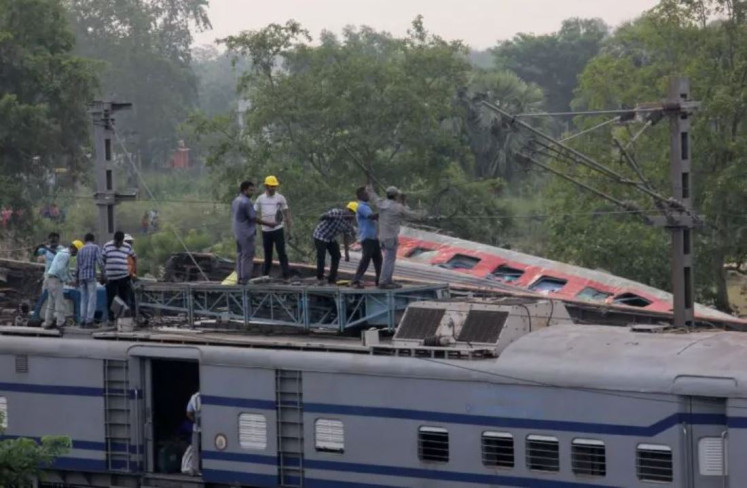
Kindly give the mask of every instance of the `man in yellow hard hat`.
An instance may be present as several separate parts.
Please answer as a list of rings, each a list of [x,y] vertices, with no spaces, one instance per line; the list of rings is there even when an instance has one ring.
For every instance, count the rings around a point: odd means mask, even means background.
[[[327,283],[334,285],[337,280],[337,273],[341,256],[339,245],[335,237],[342,232],[345,251],[345,259],[349,261],[348,247],[350,239],[354,237],[354,231],[353,223],[358,207],[358,202],[349,202],[344,210],[339,208],[334,208],[324,213],[314,231],[313,236],[316,248],[317,264],[317,279],[319,284],[324,284],[324,272],[326,253],[330,253],[331,261]]]
[[[79,315],[80,318],[79,325],[84,328],[94,326],[94,319],[97,306],[97,288],[96,271],[98,266],[99,271],[103,270],[102,252],[99,246],[95,242],[95,236],[91,233],[87,233],[84,238],[85,243],[78,253],[76,267],[76,280],[78,284],[81,297]]]
[[[287,228],[287,239],[291,240],[291,216],[287,202],[284,196],[277,192],[279,181],[275,176],[270,175],[264,179],[265,192],[256,199],[254,207],[257,214],[262,221],[274,223],[274,227],[267,225],[262,225],[262,235],[264,254],[263,276],[269,276],[272,264],[273,246],[277,251],[283,279],[290,279],[290,270],[285,246],[286,232]]]
[[[56,254],[46,275],[47,279],[47,305],[44,321],[42,325],[45,328],[52,328],[56,322],[56,327],[63,327],[65,323],[64,284],[73,282],[69,268],[71,256],[75,256],[79,249],[83,248],[83,244],[80,240],[75,240],[66,248],[59,250]]]

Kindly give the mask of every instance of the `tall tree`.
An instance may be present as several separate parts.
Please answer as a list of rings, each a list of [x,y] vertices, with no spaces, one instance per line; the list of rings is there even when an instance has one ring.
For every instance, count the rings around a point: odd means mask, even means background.
[[[17,210],[30,210],[30,203],[42,195],[47,182],[53,176],[55,168],[63,168],[76,177],[86,165],[85,149],[88,143],[89,118],[86,109],[93,96],[96,80],[90,63],[72,54],[74,39],[59,0],[0,0],[0,110],[0,188],[0,206],[7,205]],[[18,223],[31,221],[26,217],[18,219]]]
[[[118,116],[118,128],[132,150],[137,150],[145,165],[163,164],[177,145],[177,129],[197,103],[197,81],[190,66],[191,58],[192,30],[210,28],[206,11],[208,0],[65,0],[75,32],[77,53],[103,62],[101,97],[133,102],[135,108]]]
[[[631,107],[640,102],[661,100],[666,94],[668,79],[674,75],[685,75],[691,78],[693,96],[704,103],[693,119],[693,174],[695,206],[709,224],[699,232],[696,248],[696,268],[699,297],[723,310],[730,310],[724,268],[725,263],[742,262],[747,254],[747,234],[743,216],[734,211],[747,205],[747,187],[742,183],[747,165],[747,28],[747,4],[725,0],[662,0],[656,9],[616,33],[599,56],[592,61],[581,76],[576,107],[586,109]],[[668,241],[665,231],[644,226],[628,217],[593,216],[594,212],[604,213],[609,207],[558,182],[551,205],[554,211],[564,215],[551,220],[551,244],[558,256],[588,266],[604,266],[619,274],[630,276],[663,288],[669,287]],[[650,183],[662,192],[668,192],[668,128],[666,123],[660,123],[642,133],[631,146],[630,153],[638,161]],[[576,172],[621,199],[637,200],[640,207],[656,211],[650,200],[636,196],[626,186],[607,184],[577,168]],[[610,160],[612,141],[609,132],[600,132],[580,142],[582,148],[600,159]],[[639,133],[641,126],[615,128],[612,135],[626,145]],[[619,169],[634,179],[636,175],[621,157]],[[717,20],[708,21],[717,13]]]
[[[427,206],[431,213],[447,217],[441,224],[465,236],[496,242],[505,220],[490,221],[484,217],[504,211],[497,196],[503,187],[499,178],[474,181],[466,169],[473,166],[473,156],[461,133],[454,130],[454,121],[462,116],[462,107],[455,101],[459,89],[467,85],[470,69],[464,46],[458,42],[448,42],[426,31],[420,18],[414,21],[408,37],[399,38],[364,27],[346,29],[341,37],[323,32],[318,45],[311,45],[309,33],[293,21],[228,38],[225,42],[231,52],[250,66],[239,79],[239,93],[249,106],[240,128],[231,125],[232,117],[202,122],[201,131],[213,137],[212,165],[230,193],[235,191],[235,185],[242,176],[276,174],[284,185],[284,191],[298,207],[311,227],[322,210],[353,197],[355,186],[365,183],[367,174],[383,184],[395,184],[408,191],[411,203]]]
[[[609,28],[601,19],[591,19],[571,18],[563,21],[561,28],[558,32],[546,35],[518,34],[511,40],[503,42],[493,49],[496,66],[500,69],[507,69],[514,72],[525,81],[539,85],[545,92],[547,110],[555,112],[568,111],[573,97],[573,92],[577,85],[577,78],[589,61],[598,53],[603,41],[608,36]]]

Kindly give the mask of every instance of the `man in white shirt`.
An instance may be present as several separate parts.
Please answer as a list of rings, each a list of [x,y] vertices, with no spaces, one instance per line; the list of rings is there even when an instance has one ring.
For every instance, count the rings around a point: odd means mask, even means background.
[[[200,473],[200,445],[201,419],[200,415],[201,411],[201,397],[199,391],[191,396],[186,409],[186,417],[193,423],[192,432],[192,453],[190,465],[190,474],[197,475]]]
[[[290,272],[285,245],[285,227],[288,231],[288,239],[291,239],[291,215],[285,197],[277,192],[279,182],[275,176],[267,176],[264,181],[265,193],[257,197],[254,206],[256,213],[262,221],[275,223],[275,227],[262,225],[262,233],[264,253],[263,276],[269,276],[272,264],[273,246],[277,251],[283,279],[290,279]]]

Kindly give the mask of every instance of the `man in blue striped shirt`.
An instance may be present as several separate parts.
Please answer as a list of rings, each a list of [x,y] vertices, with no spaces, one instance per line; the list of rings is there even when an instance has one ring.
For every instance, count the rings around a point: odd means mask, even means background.
[[[92,327],[94,323],[94,319],[97,303],[97,294],[96,267],[103,271],[103,263],[101,250],[95,242],[95,236],[91,233],[87,233],[84,238],[85,243],[78,253],[77,259],[76,280],[78,283],[81,295],[80,322],[80,327]]]
[[[131,294],[131,281],[128,264],[128,255],[136,261],[136,255],[131,246],[124,242],[125,234],[121,231],[117,231],[114,235],[114,239],[106,243],[103,249],[102,258],[104,265],[104,273],[106,281],[107,301],[107,310],[112,318],[111,307],[115,297],[118,296],[132,309]]]

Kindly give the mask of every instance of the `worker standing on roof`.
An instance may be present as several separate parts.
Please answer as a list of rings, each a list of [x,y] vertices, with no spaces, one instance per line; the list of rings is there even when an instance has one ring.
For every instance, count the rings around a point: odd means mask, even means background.
[[[263,276],[269,276],[272,265],[273,246],[277,251],[283,279],[290,279],[290,270],[285,245],[285,228],[287,228],[287,238],[291,240],[291,216],[287,202],[284,196],[276,191],[279,184],[278,179],[271,175],[264,179],[265,192],[256,199],[254,206],[256,212],[264,222],[274,222],[273,226],[262,223],[262,230],[264,257]]]
[[[34,253],[35,256],[39,257],[39,260],[43,260],[45,264],[45,268],[42,285],[42,295],[46,290],[48,293],[48,280],[47,275],[55,256],[60,250],[64,249],[64,247],[59,245],[60,237],[59,233],[55,232],[51,232],[48,236],[48,244],[41,244],[35,248]],[[50,302],[47,300],[41,313],[42,316],[46,317],[46,311],[49,306]]]
[[[73,282],[69,269],[71,256],[75,256],[79,249],[83,248],[83,242],[76,240],[71,243],[69,247],[61,249],[57,252],[46,275],[47,281],[48,294],[47,299],[48,305],[46,310],[45,317],[42,327],[48,329],[52,328],[56,320],[56,327],[64,327],[65,321],[64,284]]]
[[[124,241],[125,235],[121,230],[114,233],[114,239],[106,243],[103,248],[102,257],[104,265],[104,275],[103,279],[106,283],[107,299],[107,309],[110,318],[114,316],[111,312],[111,307],[115,297],[118,296],[132,309],[133,305],[131,301],[132,292],[130,272],[128,264],[128,257],[132,257],[136,261],[137,257],[131,246]]]
[[[375,275],[375,282],[378,287],[382,265],[382,253],[378,235],[377,222],[379,215],[373,211],[368,203],[370,198],[365,187],[359,187],[356,191],[358,202],[356,215],[358,226],[358,239],[361,245],[361,251],[362,255],[351,286],[358,288],[363,288],[362,279],[368,268],[371,261],[374,263]]]
[[[94,326],[94,319],[97,306],[97,290],[96,269],[103,270],[103,264],[101,250],[95,242],[95,236],[91,233],[87,233],[84,238],[85,243],[80,250],[77,257],[76,270],[76,280],[78,284],[81,295],[79,317],[80,315],[80,326],[84,328]]]
[[[358,206],[358,202],[349,202],[345,210],[338,208],[334,208],[321,215],[320,220],[313,233],[317,259],[317,280],[319,284],[324,284],[324,271],[326,254],[330,253],[331,261],[327,282],[332,285],[336,284],[339,264],[341,256],[339,244],[335,237],[342,232],[344,245],[346,261],[349,261],[349,239],[353,237],[355,232],[353,224]]]
[[[401,192],[396,187],[391,186],[386,189],[386,198],[379,197],[370,184],[366,189],[379,211],[379,237],[381,248],[383,252],[383,261],[379,287],[383,289],[399,288],[402,286],[393,282],[393,278],[398,246],[398,237],[403,219],[418,219],[424,216],[423,212],[414,211],[404,204]]]
[[[240,193],[233,201],[231,206],[232,220],[232,226],[237,248],[236,266],[237,284],[244,285],[251,279],[252,275],[255,252],[256,224],[260,223],[270,228],[276,227],[274,221],[265,221],[257,218],[254,206],[251,201],[251,197],[254,193],[255,187],[253,182],[247,180],[240,183]]]

